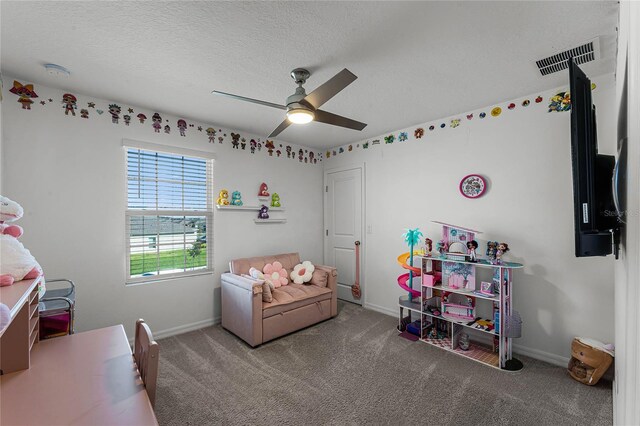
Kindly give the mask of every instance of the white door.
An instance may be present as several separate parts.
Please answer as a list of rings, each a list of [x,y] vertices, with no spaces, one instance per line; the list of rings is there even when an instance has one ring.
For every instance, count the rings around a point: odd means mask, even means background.
[[[325,264],[336,267],[338,272],[338,298],[359,304],[363,304],[364,292],[362,266],[360,270],[360,278],[361,298],[355,299],[352,294],[351,287],[354,283],[356,278],[356,241],[362,242],[363,210],[363,180],[363,171],[361,167],[330,171],[325,174]],[[362,264],[363,244],[360,244],[360,266]]]

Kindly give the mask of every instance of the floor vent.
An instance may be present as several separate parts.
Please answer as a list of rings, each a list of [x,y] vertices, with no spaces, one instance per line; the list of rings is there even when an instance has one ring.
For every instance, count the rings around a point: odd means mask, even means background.
[[[540,60],[535,61],[540,72],[543,76],[567,69],[568,65],[568,59],[572,57],[575,58],[577,63],[581,64],[593,61],[600,58],[599,39],[596,38],[582,45]]]

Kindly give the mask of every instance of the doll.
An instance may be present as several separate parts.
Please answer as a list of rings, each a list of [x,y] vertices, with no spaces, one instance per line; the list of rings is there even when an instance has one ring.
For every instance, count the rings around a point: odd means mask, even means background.
[[[502,263],[502,257],[508,250],[509,252],[509,248],[507,243],[500,243],[497,245],[496,258],[496,263],[498,263],[498,264]]]
[[[477,241],[473,240],[467,242],[467,249],[468,258],[469,262],[477,262],[477,257],[476,250],[477,252],[478,245]]]
[[[494,241],[488,241],[487,243],[487,247],[486,254],[488,259],[492,262],[494,261],[496,257],[496,253],[498,242]]]
[[[439,240],[437,244],[436,245],[436,250],[439,252],[440,256],[445,256],[446,253],[448,249],[446,242],[443,240]]]
[[[425,255],[430,256],[433,248],[432,244],[433,244],[432,240],[426,237],[425,242],[426,251]]]

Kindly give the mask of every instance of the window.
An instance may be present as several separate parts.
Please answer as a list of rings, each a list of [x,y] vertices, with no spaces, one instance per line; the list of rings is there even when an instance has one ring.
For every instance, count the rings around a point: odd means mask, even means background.
[[[209,272],[213,269],[210,242],[213,214],[211,197],[213,160],[209,159],[127,147],[127,186],[128,204],[126,216],[127,232],[127,283],[133,283]]]

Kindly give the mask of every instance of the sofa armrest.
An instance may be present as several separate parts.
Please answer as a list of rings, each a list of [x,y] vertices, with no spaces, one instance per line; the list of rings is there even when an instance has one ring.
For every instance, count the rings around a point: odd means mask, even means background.
[[[224,273],[221,277],[223,283],[225,282],[229,284],[234,285],[242,289],[252,292],[252,294],[261,294],[263,281],[251,279],[238,275],[230,273]]]
[[[222,326],[244,340],[250,345],[254,347],[262,344],[262,282],[249,279],[230,273],[224,273],[221,278],[221,292]]]
[[[331,306],[331,316],[333,317],[337,315],[337,269],[334,267],[323,265],[315,265],[315,268],[326,271],[328,273],[327,288],[332,289]]]

